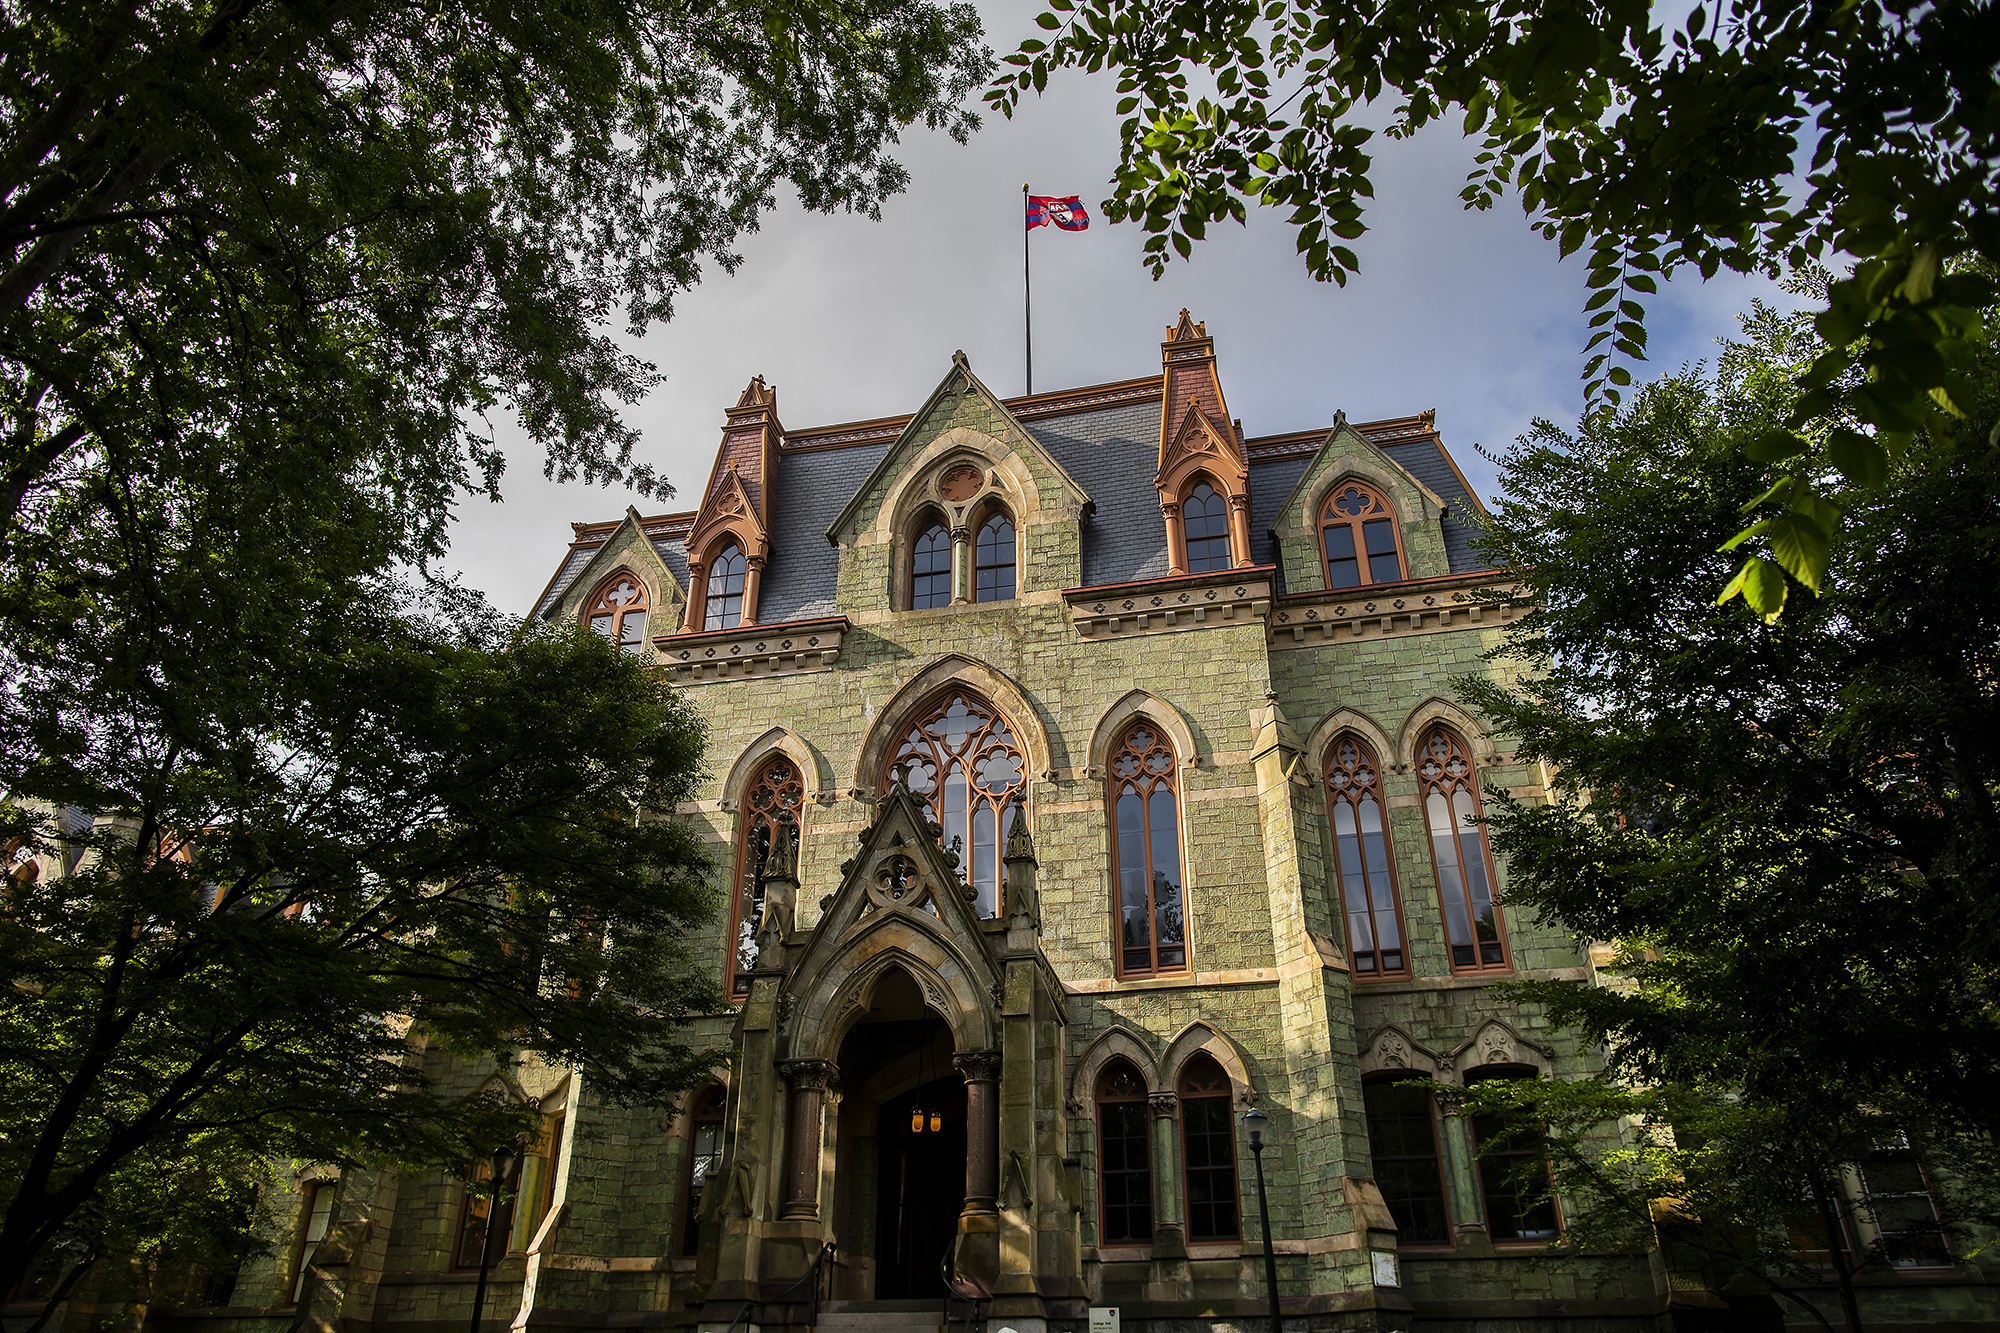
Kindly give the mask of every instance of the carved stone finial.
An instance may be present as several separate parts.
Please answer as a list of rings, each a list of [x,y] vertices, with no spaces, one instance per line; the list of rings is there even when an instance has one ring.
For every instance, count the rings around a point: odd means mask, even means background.
[[[1009,862],[1036,859],[1024,805],[1016,804],[1015,814],[1008,833],[1002,860]]]
[[[782,880],[797,883],[797,849],[789,821],[779,821],[774,839],[767,858],[766,881]]]

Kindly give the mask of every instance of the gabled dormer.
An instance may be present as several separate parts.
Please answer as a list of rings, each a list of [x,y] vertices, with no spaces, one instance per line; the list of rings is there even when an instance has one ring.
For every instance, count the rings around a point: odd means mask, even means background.
[[[1448,502],[1397,463],[1338,413],[1327,435],[1289,495],[1269,520],[1289,592],[1327,591],[1392,584],[1452,573],[1442,525]]]
[[[1162,347],[1163,396],[1158,463],[1154,482],[1167,531],[1170,573],[1200,573],[1250,565],[1248,461],[1223,393],[1212,339],[1184,308]]]
[[[588,558],[540,613],[547,621],[574,620],[636,653],[650,654],[653,639],[670,631],[680,616],[685,594],[636,510],[629,507],[623,520],[611,530]],[[579,542],[594,540],[603,529],[579,525]]]
[[[716,461],[687,543],[690,576],[689,609],[682,633],[755,625],[763,568],[771,554],[769,534],[772,523],[782,428],[777,415],[775,391],[759,375],[750,381],[727,417]]]

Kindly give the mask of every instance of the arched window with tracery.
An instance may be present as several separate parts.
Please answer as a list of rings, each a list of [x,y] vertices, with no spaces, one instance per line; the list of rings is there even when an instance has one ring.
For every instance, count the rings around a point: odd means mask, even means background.
[[[1322,515],[1322,535],[1328,590],[1401,581],[1405,577],[1399,532],[1394,514],[1382,494],[1364,483],[1350,481],[1338,486],[1328,499]]]
[[[1379,766],[1373,753],[1354,735],[1340,735],[1328,750],[1325,776],[1330,824],[1334,835],[1336,878],[1345,908],[1352,965],[1358,978],[1405,974],[1408,968],[1403,925],[1393,874]]]
[[[910,609],[928,609],[950,605],[952,597],[952,543],[949,529],[933,515],[927,525],[918,532],[911,549],[910,586]]]
[[[1217,1061],[1206,1054],[1193,1057],[1181,1071],[1179,1097],[1188,1240],[1196,1243],[1239,1239],[1238,1196],[1230,1079]]]
[[[901,768],[912,793],[929,803],[932,819],[942,827],[942,846],[960,856],[960,877],[974,889],[977,911],[983,918],[999,915],[1003,885],[999,851],[1008,824],[1010,807],[1022,801],[1026,789],[1022,745],[1002,715],[971,692],[956,690],[941,695],[935,708],[910,729],[888,763],[881,781],[886,789]]]
[[[590,628],[631,652],[637,653],[645,651],[649,601],[644,583],[626,571],[620,571],[604,581],[586,606],[584,614]]]
[[[1100,1245],[1150,1244],[1153,1240],[1150,1119],[1146,1085],[1134,1067],[1122,1060],[1109,1064],[1098,1080],[1096,1091],[1097,1129],[1097,1158],[1100,1208]]]
[[[736,882],[728,940],[732,941],[726,968],[730,993],[739,998],[748,994],[750,986],[749,972],[755,967],[758,951],[756,937],[760,928],[772,847],[780,824],[789,828],[794,848],[799,846],[804,785],[798,767],[789,757],[775,756],[762,766],[742,796]]]
[[[1143,720],[1127,730],[1109,758],[1109,801],[1113,822],[1113,872],[1118,895],[1118,973],[1125,978],[1185,970],[1187,964],[1180,835],[1177,803],[1175,754],[1158,727]]]
[[[1010,518],[1004,511],[995,510],[981,526],[975,544],[975,602],[1011,601],[1016,595],[1016,533]]]
[[[720,1084],[712,1084],[698,1094],[693,1104],[690,1122],[680,1253],[685,1256],[695,1255],[699,1248],[699,1217],[704,1188],[720,1167],[727,1089]]]
[[[741,622],[746,569],[746,560],[740,547],[732,543],[723,548],[710,563],[706,585],[704,631],[737,628]]]
[[[1425,733],[1418,748],[1419,780],[1435,860],[1453,970],[1495,969],[1508,967],[1504,930],[1495,896],[1496,879],[1483,825],[1476,773],[1463,738],[1444,726],[1434,726]]]
[[[1227,500],[1204,479],[1192,489],[1181,505],[1188,573],[1198,573],[1229,570],[1232,566],[1228,529]]]

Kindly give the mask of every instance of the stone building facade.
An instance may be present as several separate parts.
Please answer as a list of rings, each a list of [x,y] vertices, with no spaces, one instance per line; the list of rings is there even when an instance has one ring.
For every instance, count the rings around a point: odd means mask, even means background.
[[[1468,818],[1493,791],[1541,799],[1547,777],[1453,702],[1452,678],[1498,669],[1484,657],[1515,612],[1476,548],[1479,507],[1428,415],[1254,437],[1233,416],[1213,338],[1184,312],[1144,378],[1002,401],[956,356],[932,396],[908,416],[790,431],[761,378],[729,409],[714,470],[694,512],[580,525],[534,615],[592,626],[656,660],[708,720],[712,776],[684,811],[715,845],[723,910],[706,951],[732,1007],[700,1023],[698,1037],[732,1053],[718,1082],[668,1109],[613,1109],[563,1070],[433,1070],[540,1104],[547,1132],[528,1156],[486,1308],[515,1327],[934,1327],[948,1278],[979,1294],[986,1329],[1083,1330],[1091,1307],[1115,1306],[1134,1333],[1265,1328],[1264,1246],[1274,1251],[1287,1329],[1590,1330],[1772,1326],[1800,1315],[1727,1304],[1648,1256],[1565,1255],[1560,1202],[1525,1193],[1516,1170],[1535,1145],[1453,1115],[1430,1090],[1488,1077],[1574,1076],[1592,1057],[1492,986],[1517,977],[1595,979],[1589,951],[1504,901],[1505,874]],[[468,1319],[485,1206],[462,1182],[308,1171],[274,1257],[245,1269],[223,1308],[163,1322],[446,1333]],[[1979,1320],[1990,1307],[1980,1274],[1953,1269],[1876,1302],[1890,1325]],[[1254,1107],[1269,1118],[1267,1243],[1242,1116]]]

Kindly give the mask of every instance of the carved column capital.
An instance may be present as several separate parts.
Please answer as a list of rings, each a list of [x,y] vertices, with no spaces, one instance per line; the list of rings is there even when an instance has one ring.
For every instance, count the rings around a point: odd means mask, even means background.
[[[1000,1076],[1002,1061],[1001,1053],[997,1051],[975,1051],[956,1054],[953,1058],[953,1065],[968,1084],[982,1082],[997,1082]]]
[[[951,540],[956,544],[965,544],[970,542],[970,529],[966,526],[956,526],[950,529]]]
[[[766,556],[759,554],[746,555],[748,569],[761,571],[766,562]]]
[[[1177,1115],[1179,1098],[1174,1092],[1163,1091],[1150,1093],[1147,1101],[1155,1118],[1170,1119]]]
[[[1181,506],[1178,502],[1162,502],[1161,509],[1163,516],[1169,520],[1176,518],[1179,514]]]
[[[1232,494],[1228,497],[1230,506],[1234,510],[1248,511],[1250,499],[1247,493]]]
[[[825,1091],[838,1088],[839,1072],[835,1062],[822,1059],[798,1059],[779,1062],[778,1069],[794,1090]]]

